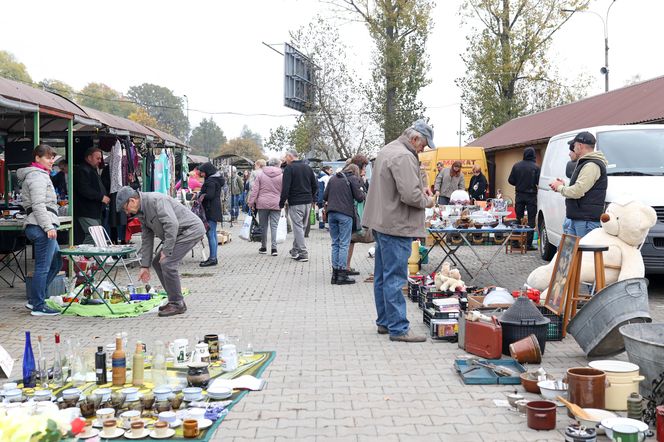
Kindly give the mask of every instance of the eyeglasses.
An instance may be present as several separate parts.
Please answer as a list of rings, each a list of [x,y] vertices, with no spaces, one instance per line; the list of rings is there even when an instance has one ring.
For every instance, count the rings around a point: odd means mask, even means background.
[[[473,174],[478,174],[481,172],[478,170],[474,171],[473,170]]]

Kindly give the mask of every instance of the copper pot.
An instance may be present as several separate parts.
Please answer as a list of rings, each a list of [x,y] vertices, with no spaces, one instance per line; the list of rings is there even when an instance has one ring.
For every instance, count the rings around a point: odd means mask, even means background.
[[[526,404],[527,424],[528,427],[535,430],[551,430],[556,428],[556,404],[550,401],[531,401]]]
[[[510,356],[520,363],[532,363],[539,364],[542,359],[542,355],[537,338],[533,333],[528,336],[518,341],[514,342],[509,345]]]
[[[605,409],[606,373],[601,370],[585,367],[575,367],[567,370],[567,378],[569,401],[583,408]],[[569,411],[568,416],[573,417]]]

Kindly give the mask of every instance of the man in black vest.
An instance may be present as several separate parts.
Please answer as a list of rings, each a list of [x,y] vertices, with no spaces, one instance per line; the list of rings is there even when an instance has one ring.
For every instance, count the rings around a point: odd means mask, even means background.
[[[608,163],[602,152],[594,150],[596,141],[595,137],[590,132],[580,132],[573,140],[568,143],[578,158],[578,162],[571,176],[569,185],[565,185],[559,177],[550,184],[551,189],[561,193],[566,199],[566,220],[563,226],[564,233],[582,237],[590,231],[600,226],[600,217],[604,210],[607,185],[606,167]]]

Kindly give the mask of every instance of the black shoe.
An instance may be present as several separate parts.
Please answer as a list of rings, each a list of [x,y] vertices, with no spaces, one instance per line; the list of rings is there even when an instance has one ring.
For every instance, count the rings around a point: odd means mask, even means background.
[[[185,313],[187,309],[185,304],[183,303],[168,303],[163,310],[158,313],[158,316],[165,317],[172,316]]]
[[[331,280],[331,284],[335,285],[338,284],[338,269],[334,268],[333,269]]]
[[[308,262],[308,257],[303,255],[299,255],[293,259],[295,259],[295,261],[302,262]]]
[[[349,268],[345,270],[346,275],[351,276],[355,276],[360,275],[360,272],[352,268]]]
[[[165,310],[170,303],[166,303],[158,308],[159,313],[160,312]],[[185,312],[187,309],[186,305],[183,300],[182,305],[184,307]]]
[[[218,262],[216,258],[212,259],[209,259],[200,263],[199,266],[202,267],[216,266],[218,263]]]
[[[337,285],[341,285],[354,284],[355,280],[351,278],[349,278],[347,274],[345,269],[338,269],[337,284]]]
[[[272,248],[274,249],[271,249],[271,256],[278,256],[278,253],[276,248]]]
[[[263,247],[259,248],[259,254],[267,254],[267,250],[266,247]]]

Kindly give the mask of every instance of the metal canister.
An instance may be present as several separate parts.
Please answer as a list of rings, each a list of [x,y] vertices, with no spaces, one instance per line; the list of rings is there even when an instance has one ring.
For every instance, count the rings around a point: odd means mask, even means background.
[[[577,425],[568,426],[565,432],[565,442],[596,442],[597,438],[596,431],[594,428],[587,428],[583,426]]]

